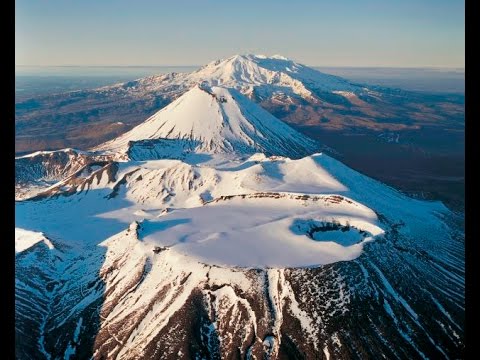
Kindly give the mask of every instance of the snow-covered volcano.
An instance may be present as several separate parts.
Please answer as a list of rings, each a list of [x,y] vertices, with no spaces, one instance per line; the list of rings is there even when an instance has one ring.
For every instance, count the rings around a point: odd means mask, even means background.
[[[343,78],[321,72],[303,64],[279,55],[270,56],[247,54],[242,55],[238,54],[224,59],[215,60],[190,73],[175,73],[149,76],[132,82],[101,88],[104,92],[116,89],[137,92],[159,91],[176,93],[201,82],[207,83],[211,86],[221,86],[236,89],[249,96],[253,90],[261,93],[270,94],[281,92],[293,94],[309,99],[312,95],[312,91],[316,90],[331,93],[336,91],[357,92],[364,91],[365,87],[358,84],[354,84]]]
[[[317,143],[293,129],[248,99],[236,90],[222,87],[210,87],[204,83],[195,86],[176,100],[127,133],[112,141],[97,147],[95,150],[124,151],[128,152],[131,158],[144,158],[150,156],[154,150],[159,157],[166,156],[165,147],[169,147],[170,151],[204,153],[252,154],[256,152],[260,152],[271,155],[288,156],[298,158],[312,153],[320,147]],[[147,155],[145,150],[146,146],[149,150]],[[142,147],[144,154],[140,154]]]
[[[255,87],[267,86],[267,88],[273,89],[277,86],[283,88],[288,88],[294,93],[306,97],[311,97],[311,88],[329,92],[338,91],[357,91],[362,89],[360,86],[352,84],[343,78],[323,73],[301,64],[282,56],[276,55],[269,57],[262,55],[247,54],[245,55],[237,55],[224,59],[213,61],[187,76],[188,81],[205,81],[213,85],[220,85],[240,89],[246,92],[251,91]]]
[[[373,94],[377,100],[379,95],[363,85],[353,83],[343,78],[321,72],[313,68],[278,55],[269,57],[262,55],[246,54],[244,55],[236,55],[223,59],[213,61],[190,73],[175,73],[155,75],[129,82],[100,88],[96,92],[103,97],[113,94],[137,98],[141,98],[161,95],[162,99],[174,99],[198,84],[206,84],[211,87],[217,86],[237,90],[249,98],[259,102],[269,99],[284,104],[289,104],[293,101],[300,101],[310,104],[318,104],[319,102],[332,101],[331,96],[341,99],[346,98],[356,101],[357,95],[362,94],[366,96]]]
[[[309,358],[462,358],[464,323],[464,236],[457,217],[440,203],[414,200],[318,151],[318,145],[243,97],[249,86],[274,93],[281,87],[309,97],[298,83],[321,82],[332,91],[342,80],[310,74],[308,69],[280,57],[238,56],[201,68],[181,85],[189,91],[127,133],[90,151],[64,150],[38,153],[16,159],[17,188],[21,191],[16,206],[16,346],[18,359],[158,359],[193,359],[242,358],[253,359]]]

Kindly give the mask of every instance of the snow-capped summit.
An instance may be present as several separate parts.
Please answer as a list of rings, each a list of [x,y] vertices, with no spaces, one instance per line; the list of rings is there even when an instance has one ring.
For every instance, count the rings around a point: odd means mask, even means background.
[[[249,54],[245,55],[235,55],[228,58],[211,62],[188,76],[189,80],[205,81],[213,85],[220,85],[242,89],[249,86],[269,85],[274,85],[291,87],[296,94],[306,96],[311,96],[311,89],[316,89],[324,91],[351,91],[360,90],[361,87],[350,83],[344,79],[336,76],[325,74],[309,67],[298,63],[280,55],[276,55],[269,57],[262,55],[256,55]]]
[[[296,131],[248,99],[236,90],[216,86],[210,87],[206,82],[195,86],[179,98],[124,135],[100,146],[96,150],[127,151],[133,157],[146,159],[139,152],[139,146],[145,150],[145,144],[149,149],[159,146],[164,153],[166,147],[177,149],[181,152],[188,151],[207,153],[221,153],[252,154],[256,152],[261,152],[271,155],[281,155],[295,158],[311,154],[319,148],[317,143]],[[152,158],[151,152],[147,157]]]

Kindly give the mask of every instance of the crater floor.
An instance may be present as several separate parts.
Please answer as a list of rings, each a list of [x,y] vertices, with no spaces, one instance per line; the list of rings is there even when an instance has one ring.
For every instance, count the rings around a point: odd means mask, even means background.
[[[140,225],[139,237],[146,243],[176,251],[193,257],[206,264],[224,266],[265,268],[263,267],[308,267],[322,265],[340,261],[351,260],[359,256],[365,242],[384,232],[376,223],[377,219],[375,213],[362,205],[340,197],[322,196],[307,197],[295,195],[262,194],[260,195],[239,196],[213,201],[200,208],[180,209],[153,220],[146,220]],[[348,230],[343,227],[342,236],[337,236],[336,232],[315,233],[313,238],[309,234],[315,223],[320,221],[351,225]],[[359,236],[359,230],[364,231],[365,237]],[[358,240],[345,242],[345,238]]]

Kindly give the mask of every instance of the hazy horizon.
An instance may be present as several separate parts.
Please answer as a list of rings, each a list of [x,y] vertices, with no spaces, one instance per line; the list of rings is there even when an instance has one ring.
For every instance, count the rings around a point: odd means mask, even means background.
[[[24,66],[16,67],[16,95],[20,100],[35,95],[92,88],[130,81],[149,76],[173,72],[192,72],[200,67],[196,66]],[[345,67],[311,66],[319,71],[342,77],[354,82],[367,84],[398,88],[414,91],[420,91],[434,93],[451,93],[462,94],[465,90],[465,70],[452,68],[420,68],[368,67]]]
[[[35,65],[15,64],[15,67],[26,68],[77,68],[75,67],[84,68],[198,68],[206,64],[181,64],[177,65],[173,64],[165,65],[143,65],[139,64],[125,65],[114,65],[116,64],[108,65],[53,65]],[[417,69],[446,70],[450,71],[457,70],[464,71],[466,67],[444,66],[366,66],[344,65],[338,65],[328,64],[324,65],[304,64],[310,67],[317,68],[354,68],[363,69],[361,68],[370,69],[408,69],[412,70]]]

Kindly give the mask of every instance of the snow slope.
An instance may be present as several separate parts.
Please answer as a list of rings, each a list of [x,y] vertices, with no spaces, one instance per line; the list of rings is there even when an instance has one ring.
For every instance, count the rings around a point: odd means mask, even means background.
[[[340,358],[343,350],[352,355],[351,338],[326,326],[341,318],[342,330],[348,323],[349,335],[359,323],[369,332],[368,339],[375,337],[375,327],[383,326],[389,337],[383,351],[401,346],[411,356],[428,353],[430,358],[457,350],[461,340],[445,339],[437,333],[441,327],[462,335],[461,320],[454,310],[462,306],[461,254],[444,221],[449,211],[441,204],[414,200],[349,168],[324,154],[315,154],[298,160],[254,154],[249,158],[191,164],[178,160],[127,161],[105,165],[91,174],[62,182],[58,192],[37,197],[35,201],[19,201],[16,206],[16,227],[28,230],[41,229],[62,250],[62,261],[48,269],[48,279],[62,279],[59,285],[49,292],[45,290],[53,280],[29,284],[26,290],[43,306],[40,313],[50,327],[45,329],[39,320],[38,332],[46,337],[41,343],[47,354],[82,352],[95,349],[94,358],[154,358],[163,353],[189,359],[199,354],[228,354],[238,348],[241,354],[251,353],[260,359],[265,353],[277,358],[286,351],[282,346],[295,338],[299,349],[313,357],[326,350]],[[20,257],[17,268],[23,272],[34,264],[31,259]],[[355,322],[349,311],[367,315],[372,321]],[[336,230],[322,231],[326,224],[341,224]],[[19,313],[25,321],[33,315],[23,310]],[[450,288],[447,298],[438,289]],[[194,349],[185,345],[192,343],[199,344]]]
[[[86,162],[85,153],[70,148],[56,151],[42,151],[15,158],[15,182],[16,198],[20,199],[30,197],[46,189],[55,184],[59,181],[73,174],[77,171],[85,166]]]
[[[34,245],[42,241],[48,248],[53,249],[53,245],[43,234],[18,228],[15,228],[15,252],[20,253],[30,248]]]
[[[361,324],[369,339],[376,336],[375,327],[383,326],[388,332],[387,345],[375,348],[387,353],[391,347],[401,346],[409,355],[440,356],[461,346],[461,338],[443,338],[441,327],[462,335],[461,317],[454,312],[463,305],[461,247],[455,242],[445,221],[450,215],[442,204],[414,200],[349,168],[324,154],[317,154],[296,160],[255,154],[243,160],[218,153],[212,160],[195,164],[176,159],[110,162],[91,172],[81,170],[33,199],[16,203],[16,227],[28,231],[41,231],[55,242],[56,256],[40,253],[37,258],[49,259],[40,281],[30,282],[22,274],[40,261],[32,260],[41,247],[28,257],[17,255],[19,307],[19,326],[29,327],[45,353],[54,358],[73,353],[96,358],[154,358],[163,353],[189,359],[199,354],[228,354],[235,350],[261,358],[265,353],[276,359],[287,351],[282,347],[295,337],[298,349],[315,357],[326,350],[340,359],[342,351],[352,354],[360,350],[345,350],[352,339],[324,325],[335,323],[340,315],[342,328],[350,331]],[[349,311],[367,315],[372,321],[355,322]],[[22,293],[28,293],[42,309],[35,308]],[[31,325],[32,314],[38,314],[38,321]],[[28,340],[27,352],[37,346]],[[447,297],[438,289],[448,289]],[[193,349],[185,344],[197,344]]]
[[[142,157],[135,144],[145,144],[145,140],[178,140],[179,153],[186,151],[198,153],[220,153],[251,154],[257,152],[263,152],[267,154],[284,155],[299,157],[313,152],[319,147],[314,141],[299,133],[258,106],[233,89],[217,87],[196,86],[175,101],[152,116],[143,123],[116,139],[98,147],[94,150],[127,151],[135,158]],[[152,146],[158,146],[159,155],[166,155],[164,141],[159,143],[151,142]]]
[[[418,235],[432,233],[433,229],[424,225],[438,223],[435,213],[449,211],[440,203],[427,203],[409,199],[400,193],[354,171],[326,155],[318,154],[296,160],[278,157],[267,157],[256,154],[245,160],[230,160],[226,163],[192,165],[179,160],[130,161],[119,163],[114,167],[109,164],[84,178],[80,176],[60,183],[59,187],[50,189],[38,197],[39,201],[19,203],[17,207],[17,226],[27,229],[41,229],[47,226],[51,235],[60,238],[69,238],[95,244],[103,237],[111,236],[133,222],[142,222],[142,228],[148,229],[144,240],[162,246],[172,246],[177,250],[208,264],[251,267],[277,266],[282,267],[323,265],[360,256],[364,243],[383,232],[377,213],[387,216],[392,222],[406,221],[405,231],[411,231]],[[352,242],[342,242],[334,232],[309,236],[308,231],[322,223],[350,224],[353,228],[344,236],[353,236],[356,231],[364,231],[369,235]],[[77,217],[91,219],[87,222],[79,221]],[[50,199],[53,193],[56,200]]]

